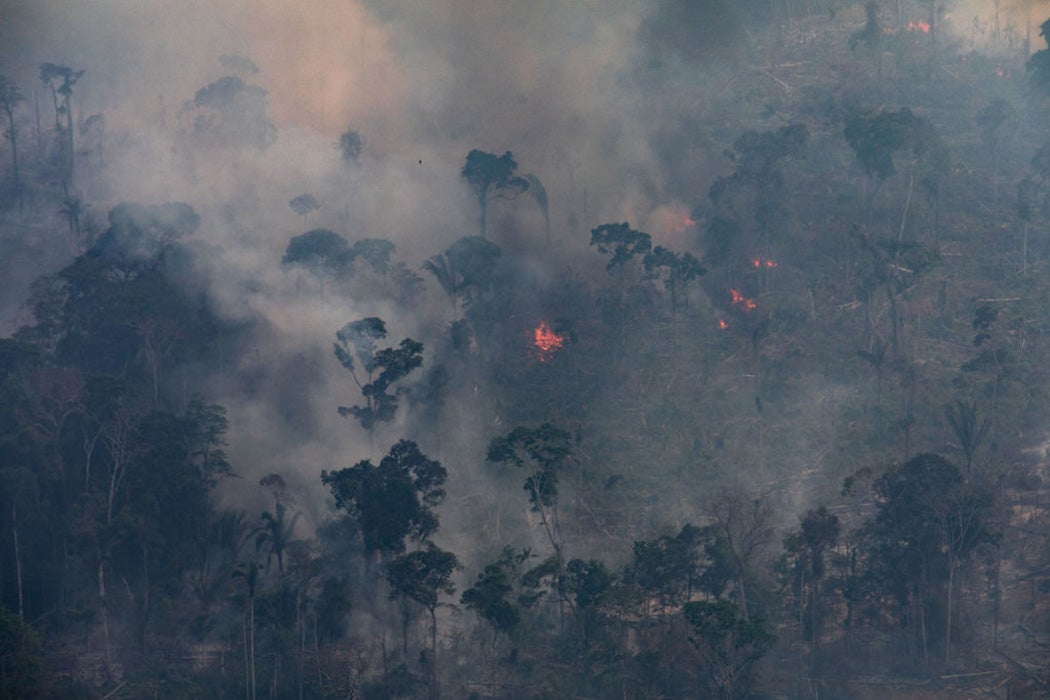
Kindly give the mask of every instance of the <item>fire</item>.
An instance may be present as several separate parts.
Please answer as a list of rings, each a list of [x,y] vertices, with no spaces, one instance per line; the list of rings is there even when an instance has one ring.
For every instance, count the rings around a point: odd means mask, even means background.
[[[931,25],[927,22],[921,20],[917,22],[911,20],[908,25],[908,31],[919,31],[923,33],[930,33]]]
[[[774,268],[778,266],[777,262],[770,260],[763,260],[755,256],[751,261],[752,266],[756,268],[766,267],[767,268]]]
[[[729,290],[732,300],[732,304],[740,306],[747,311],[754,310],[757,306],[753,299],[747,298],[736,289],[730,288]]]
[[[728,329],[728,325],[726,321],[723,319],[719,319],[718,323],[721,330],[725,330]]]
[[[698,222],[687,215],[685,215],[679,219],[675,218],[670,220],[669,224],[669,228],[672,233],[681,234],[698,223]]]
[[[549,359],[563,347],[566,339],[555,333],[546,322],[542,322],[534,331],[534,344],[538,351],[539,360],[543,362]]]

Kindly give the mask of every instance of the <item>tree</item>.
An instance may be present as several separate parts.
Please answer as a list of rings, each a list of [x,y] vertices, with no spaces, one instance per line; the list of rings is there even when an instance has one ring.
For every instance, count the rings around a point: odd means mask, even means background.
[[[44,86],[50,90],[53,100],[56,122],[56,130],[59,134],[62,147],[62,169],[64,190],[72,180],[74,169],[74,123],[71,99],[74,86],[84,74],[84,70],[75,70],[67,66],[44,62],[40,67],[40,79]],[[66,124],[62,125],[61,116],[65,117]]]
[[[289,206],[296,214],[305,218],[312,212],[320,209],[320,204],[312,194],[305,193],[295,197],[289,201]]]
[[[0,605],[0,697],[9,698],[21,698],[38,697],[43,695],[41,685],[41,645],[39,636],[35,630],[20,617],[9,612]]]
[[[267,114],[267,91],[259,86],[246,83],[238,76],[224,76],[197,91],[193,99],[184,105],[183,112],[191,114],[193,129],[192,133],[204,146],[235,147],[249,147],[264,150],[276,140],[276,128]]]
[[[262,525],[257,529],[256,544],[257,548],[265,547],[267,551],[266,565],[268,569],[271,557],[276,559],[279,576],[283,577],[285,572],[284,557],[289,546],[295,542],[293,538],[295,526],[302,513],[296,513],[289,518],[287,505],[280,501],[276,501],[273,512],[265,512],[261,514]]]
[[[983,516],[991,502],[986,495],[966,483],[957,467],[938,455],[923,453],[876,479],[872,486],[878,509],[869,531],[872,547],[868,574],[876,594],[885,594],[895,599],[904,614],[901,621],[904,629],[909,616],[915,621],[924,664],[929,664],[929,641],[928,612],[944,603],[946,662],[949,657],[953,599],[954,573],[958,566],[988,534],[983,524]]]
[[[648,274],[654,277],[662,277],[666,289],[670,292],[671,300],[672,363],[677,359],[677,315],[679,294],[684,291],[689,283],[706,273],[706,269],[695,256],[688,252],[680,254],[674,252],[662,246],[657,246],[643,258],[643,266]]]
[[[496,263],[502,254],[501,248],[496,244],[480,236],[463,237],[454,243],[442,254],[433,256],[423,263],[423,269],[431,273],[448,296],[451,302],[453,319],[457,318],[460,299],[464,305],[477,303],[492,286],[496,278]]]
[[[514,583],[520,576],[519,567],[529,556],[528,551],[517,552],[506,546],[500,559],[493,563],[486,565],[471,587],[463,592],[459,601],[492,626],[495,634],[494,643],[498,640],[500,634],[513,636],[521,620],[520,607],[507,598],[514,590]],[[521,601],[520,595],[516,600]]]
[[[388,393],[391,386],[422,365],[423,344],[410,338],[404,338],[396,348],[377,349],[376,341],[386,337],[385,323],[377,317],[369,317],[347,324],[337,332],[337,342],[333,344],[334,353],[341,364],[349,371],[365,400],[365,406],[338,407],[341,416],[354,416],[368,433],[371,441],[378,423],[393,421],[398,407],[398,393]],[[356,359],[365,375],[358,377]]]
[[[504,197],[515,196],[527,190],[529,185],[528,180],[515,174],[518,166],[509,150],[500,156],[473,148],[468,154],[461,173],[473,190],[478,200],[480,212],[480,235],[483,239],[486,235],[486,216],[489,199],[493,197]]]
[[[491,441],[486,458],[488,462],[527,469],[528,474],[522,488],[529,494],[529,500],[532,510],[540,515],[544,530],[561,567],[563,553],[557,517],[558,475],[568,461],[572,459],[571,434],[550,424],[546,423],[537,428],[518,427],[506,435]]]
[[[528,186],[527,190],[535,200],[537,204],[540,208],[544,218],[545,228],[545,239],[548,246],[551,241],[551,236],[548,195],[545,188],[537,176],[529,173],[522,176],[526,181]]]
[[[745,620],[750,618],[746,592],[746,582],[751,574],[750,570],[756,556],[772,535],[772,507],[767,497],[749,495],[738,489],[724,488],[710,506],[710,514],[715,532],[725,550],[726,557],[732,568],[740,610]]]
[[[406,537],[418,542],[424,542],[437,528],[437,519],[431,509],[443,501],[445,494],[443,486],[448,473],[440,462],[427,458],[413,441],[402,440],[395,444],[377,466],[364,459],[353,466],[332,472],[322,471],[322,483],[329,487],[338,508],[344,510],[360,527],[366,553],[386,556],[404,551]]]
[[[1030,75],[1030,81],[1035,88],[1046,95],[1050,95],[1050,48],[1046,48],[1034,53],[1027,61],[1026,68]],[[1050,47],[1050,18],[1040,25],[1040,35]]]
[[[263,567],[257,562],[240,563],[231,576],[243,579],[245,588],[244,606],[245,610],[242,619],[242,630],[244,638],[246,689],[249,700],[255,700],[256,696],[255,641],[255,601],[259,584],[259,573]]]
[[[945,169],[947,159],[946,148],[933,126],[924,118],[916,115],[905,106],[894,113],[884,110],[856,112],[847,118],[844,133],[846,139],[871,183],[865,203],[865,226],[870,222],[872,202],[880,186],[897,171],[894,155],[903,151],[909,156],[908,183],[897,236],[898,246],[902,243],[911,201],[917,166],[922,162],[927,163],[929,171],[924,179],[931,196],[937,197],[940,172]]]
[[[341,134],[337,147],[343,160],[344,164],[348,164],[357,162],[363,149],[363,141],[358,132],[352,129],[348,129],[347,131]]]
[[[801,520],[799,528],[784,537],[784,554],[779,566],[786,579],[785,583],[791,586],[796,596],[800,626],[800,639],[810,639],[815,645],[820,643],[820,588],[826,572],[826,555],[837,543],[841,528],[840,520],[823,505],[816,509],[807,511]]]
[[[452,552],[445,551],[428,541],[423,549],[400,555],[387,564],[386,578],[391,588],[391,597],[401,597],[412,600],[424,607],[429,614],[431,627],[431,654],[428,660],[431,676],[431,698],[439,697],[437,677],[437,629],[436,610],[440,602],[440,594],[451,595],[455,592],[455,586],[451,579],[453,573],[460,568],[458,560]]]
[[[590,245],[595,246],[600,253],[610,255],[610,259],[607,265],[607,270],[611,272],[617,268],[623,268],[634,256],[643,257],[649,254],[652,249],[651,238],[649,234],[632,229],[627,222],[617,224],[605,224],[597,227],[591,231],[591,238]]]
[[[786,189],[783,168],[785,163],[802,154],[809,138],[808,128],[802,124],[792,124],[773,131],[743,131],[724,154],[734,163],[734,171],[728,176],[719,177],[710,187],[708,195],[713,210],[706,232],[713,245],[704,261],[715,265],[725,262],[741,264],[744,259],[749,263],[756,257],[767,260],[773,256],[770,250],[775,239],[784,237],[789,228],[791,198]],[[761,268],[759,282],[764,280],[767,271]]]
[[[318,281],[319,296],[323,299],[325,280],[345,270],[353,256],[348,243],[344,237],[328,229],[314,229],[290,239],[281,261],[282,266],[289,267],[301,266],[307,269]]]
[[[762,617],[743,614],[733,603],[723,600],[713,602],[697,601],[686,603],[682,611],[695,636],[690,637],[690,642],[698,651],[707,664],[707,670],[719,696],[723,700],[745,697],[749,694],[751,683],[750,675],[753,665],[772,648],[777,639],[768,624]]]
[[[7,116],[8,124],[8,129],[3,132],[11,144],[13,173],[13,189],[14,199],[21,203],[21,188],[18,163],[17,136],[17,127],[15,123],[14,111],[19,102],[24,99],[18,86],[6,76],[0,74],[0,107]]]
[[[655,603],[660,614],[665,610],[676,608],[690,599],[695,591],[705,588],[702,577],[708,561],[707,551],[714,543],[712,530],[685,524],[676,536],[665,535],[652,540],[634,541],[632,562],[625,571],[624,578],[641,595],[644,614],[649,614],[651,604]],[[705,590],[717,596],[721,590]]]
[[[974,455],[986,436],[990,425],[990,419],[986,416],[979,421],[976,401],[965,401],[961,400],[952,405],[948,405],[945,410],[946,417],[964,455],[967,475],[972,475],[972,464]]]

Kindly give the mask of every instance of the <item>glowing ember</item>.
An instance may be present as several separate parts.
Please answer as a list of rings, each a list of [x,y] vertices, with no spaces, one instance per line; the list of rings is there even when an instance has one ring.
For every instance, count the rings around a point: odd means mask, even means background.
[[[549,359],[563,347],[565,339],[553,332],[553,331],[546,322],[542,322],[534,331],[534,344],[538,351],[539,361],[543,362]]]
[[[721,319],[719,319],[718,323],[721,330],[725,330],[729,327],[725,320]]]
[[[755,309],[757,305],[752,299],[746,297],[737,290],[730,287],[729,291],[732,298],[732,304],[740,306],[747,311],[750,311]]]
[[[763,267],[770,268],[774,268],[778,266],[777,262],[770,260],[762,260],[756,257],[751,260],[752,267],[759,268]]]
[[[925,21],[920,21],[916,22],[912,21],[908,23],[908,31],[919,31],[923,33],[929,33],[931,27],[929,23]]]

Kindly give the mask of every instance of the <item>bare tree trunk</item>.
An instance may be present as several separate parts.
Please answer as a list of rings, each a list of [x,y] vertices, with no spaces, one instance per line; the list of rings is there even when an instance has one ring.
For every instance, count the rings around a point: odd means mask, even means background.
[[[11,510],[12,528],[16,573],[17,592],[18,602],[18,615],[20,620],[24,620],[23,576],[22,573],[22,565],[19,536],[18,531],[16,505],[12,504]]]
[[[431,680],[431,698],[435,700],[439,697],[437,661],[437,637],[436,606],[429,609],[431,620],[431,656],[430,660]]]
[[[947,667],[950,662],[952,619],[954,577],[956,566],[955,557],[950,557],[949,562],[948,593],[947,598],[946,621],[945,644],[945,666]]]
[[[249,596],[249,646],[250,668],[250,700],[256,700],[256,678],[255,661],[254,638],[254,595]]]
[[[108,603],[106,597],[105,574],[105,558],[102,553],[100,547],[97,571],[97,583],[102,619],[103,634],[105,649],[105,654],[107,665],[111,662],[111,654],[108,613]]]

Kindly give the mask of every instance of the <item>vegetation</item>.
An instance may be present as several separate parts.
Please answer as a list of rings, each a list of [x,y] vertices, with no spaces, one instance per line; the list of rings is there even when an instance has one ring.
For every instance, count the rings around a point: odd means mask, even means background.
[[[32,80],[0,76],[0,106],[10,148],[0,149],[0,245],[15,252],[38,243],[53,256],[19,292],[26,309],[0,341],[0,697],[460,698],[1037,697],[1050,693],[1045,661],[1050,638],[1050,524],[1045,407],[1050,397],[1050,245],[1049,48],[1022,57],[1007,42],[952,36],[939,25],[941,3],[787,2],[695,3],[663,2],[638,24],[636,55],[617,74],[616,88],[638,90],[652,129],[639,138],[663,179],[629,171],[633,194],[595,213],[583,192],[621,174],[553,175],[520,174],[515,156],[467,148],[464,162],[400,165],[386,135],[347,130],[315,152],[268,116],[267,77],[249,57],[221,56],[222,75],[183,100],[165,150],[186,187],[152,203],[121,200],[118,158],[84,157],[88,120],[73,112],[95,73],[46,62]],[[330,168],[311,182],[298,169],[275,186],[259,174],[296,148]],[[697,101],[677,89],[695,73],[728,78]],[[398,230],[429,218],[468,223],[467,230]],[[51,99],[54,127],[41,126],[32,88]],[[634,138],[614,130],[596,136],[606,150]],[[19,264],[0,260],[14,280]]]

